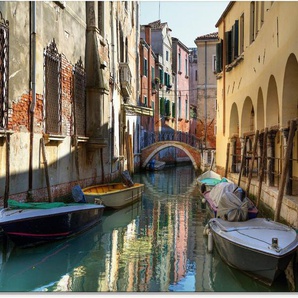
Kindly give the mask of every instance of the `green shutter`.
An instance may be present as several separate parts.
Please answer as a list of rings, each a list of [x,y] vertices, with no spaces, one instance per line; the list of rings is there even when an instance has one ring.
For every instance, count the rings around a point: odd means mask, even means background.
[[[171,115],[170,106],[170,101],[168,100],[166,100],[165,105],[165,114],[166,116],[170,116]]]
[[[175,118],[176,114],[175,104],[173,101],[172,106],[172,117]]]
[[[222,49],[223,42],[221,39],[220,43],[217,43],[216,46],[216,72],[219,73],[222,71],[222,52],[223,54]]]

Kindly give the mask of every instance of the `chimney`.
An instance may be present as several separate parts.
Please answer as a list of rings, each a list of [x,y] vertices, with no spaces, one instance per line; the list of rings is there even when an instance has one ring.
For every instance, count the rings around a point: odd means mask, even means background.
[[[151,26],[149,25],[145,25],[145,40],[148,45],[151,45]]]

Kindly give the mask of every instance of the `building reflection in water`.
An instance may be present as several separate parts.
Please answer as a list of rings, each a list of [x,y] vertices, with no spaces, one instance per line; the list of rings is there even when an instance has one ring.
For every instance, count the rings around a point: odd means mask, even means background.
[[[145,183],[145,191],[140,202],[119,211],[105,211],[103,222],[89,231],[69,240],[47,246],[25,250],[14,249],[2,265],[0,275],[1,282],[0,291],[50,291],[99,292],[154,292],[187,291],[199,292],[222,291],[288,291],[282,280],[279,285],[269,288],[263,286],[224,264],[216,253],[208,254],[207,250],[206,239],[203,235],[203,230],[208,218],[206,210],[202,207],[194,177],[190,168],[186,167],[176,168],[174,173],[158,172],[154,174],[154,178],[150,172],[139,175],[139,182]]]

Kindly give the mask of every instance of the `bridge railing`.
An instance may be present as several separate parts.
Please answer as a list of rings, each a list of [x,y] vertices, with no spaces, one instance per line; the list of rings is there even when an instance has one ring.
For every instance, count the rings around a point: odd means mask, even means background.
[[[202,141],[200,140],[195,136],[191,134],[183,132],[169,132],[167,131],[163,132],[163,131],[158,133],[152,132],[144,131],[143,135],[141,138],[141,149],[142,149],[148,146],[157,142],[164,141],[177,141],[185,143],[197,149],[201,150],[202,148]]]

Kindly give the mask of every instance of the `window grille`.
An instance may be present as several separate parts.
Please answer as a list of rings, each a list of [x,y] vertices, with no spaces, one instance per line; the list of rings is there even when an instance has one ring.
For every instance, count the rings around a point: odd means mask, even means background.
[[[74,125],[76,132],[77,136],[85,136],[86,132],[86,91],[85,93],[86,76],[85,72],[81,58],[80,59],[75,65],[74,70],[74,88],[73,101],[74,107],[73,105],[74,111]]]
[[[45,49],[44,60],[45,87],[45,96],[44,100],[45,104],[45,129],[46,133],[51,134],[61,134],[61,115],[61,85],[60,81],[61,63],[61,56],[58,52],[54,38],[50,45]]]
[[[2,18],[2,15],[0,11],[0,129],[7,129],[8,123],[8,83],[9,65],[8,60],[9,62],[9,23]]]

